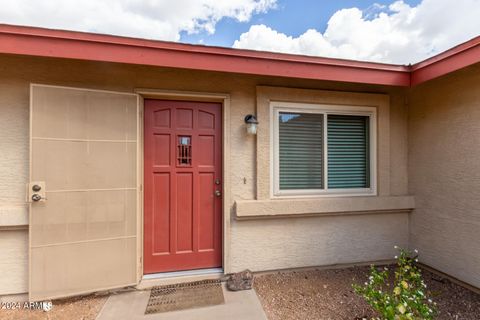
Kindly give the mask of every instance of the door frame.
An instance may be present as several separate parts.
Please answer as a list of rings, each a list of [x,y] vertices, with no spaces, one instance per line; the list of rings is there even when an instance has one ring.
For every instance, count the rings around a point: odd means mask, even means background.
[[[214,102],[222,103],[222,173],[223,177],[222,192],[222,218],[223,222],[222,229],[222,268],[223,274],[230,273],[230,222],[231,216],[230,212],[231,198],[231,187],[230,176],[226,173],[230,172],[230,138],[229,134],[230,130],[230,125],[228,119],[230,119],[230,95],[225,93],[196,92],[190,91],[163,90],[143,88],[138,88],[133,91],[139,95],[139,102],[140,118],[139,116],[140,146],[139,169],[142,173],[140,180],[141,186],[141,207],[137,216],[137,233],[139,236],[137,239],[137,252],[138,260],[137,274],[138,284],[144,277],[143,269],[144,223],[144,129],[144,99],[172,100],[183,101]]]

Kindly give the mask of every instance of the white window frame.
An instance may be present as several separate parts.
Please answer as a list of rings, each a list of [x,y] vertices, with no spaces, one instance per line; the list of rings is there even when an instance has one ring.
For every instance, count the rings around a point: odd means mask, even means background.
[[[272,187],[271,194],[273,198],[312,197],[326,196],[330,197],[341,196],[377,196],[377,108],[373,107],[346,105],[335,105],[283,102],[270,101],[270,140],[271,185]],[[279,179],[280,172],[279,167],[279,125],[278,120],[280,112],[324,114],[323,138],[323,156],[324,166],[323,171],[324,189],[312,189],[280,190]],[[327,134],[327,119],[329,114],[342,115],[356,115],[369,117],[369,143],[370,183],[370,188],[328,189],[328,165],[327,161],[328,157]]]

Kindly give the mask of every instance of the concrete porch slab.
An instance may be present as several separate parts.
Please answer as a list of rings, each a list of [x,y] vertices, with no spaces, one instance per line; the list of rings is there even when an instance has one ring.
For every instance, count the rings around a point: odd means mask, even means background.
[[[147,305],[150,294],[150,290],[135,291],[111,295],[105,304],[97,317],[97,320],[139,319],[144,320],[248,320],[267,320],[266,316],[255,291],[251,290],[235,292],[228,291],[223,284],[223,291],[225,299],[225,304],[221,305],[163,313],[145,315],[144,312]]]

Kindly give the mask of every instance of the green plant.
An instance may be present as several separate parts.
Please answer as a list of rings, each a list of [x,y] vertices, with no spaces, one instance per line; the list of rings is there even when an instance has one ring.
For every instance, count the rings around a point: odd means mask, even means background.
[[[422,319],[429,320],[434,319],[436,312],[435,303],[427,297],[426,286],[422,278],[421,271],[416,265],[418,261],[417,257],[407,250],[394,247],[400,251],[400,255],[395,257],[397,264],[394,275],[393,290],[390,285],[389,280],[389,269],[385,267],[379,270],[374,266],[371,266],[369,280],[362,286],[355,284],[352,285],[356,293],[363,297],[382,317],[382,319],[391,320],[403,320]],[[415,249],[415,254],[419,252]]]

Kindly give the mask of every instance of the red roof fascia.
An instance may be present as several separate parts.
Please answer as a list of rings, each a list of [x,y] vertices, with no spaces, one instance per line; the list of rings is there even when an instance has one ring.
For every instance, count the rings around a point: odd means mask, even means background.
[[[411,86],[414,86],[427,81],[476,63],[480,62],[480,36],[479,36],[468,41],[430,58],[416,64],[412,65]]]
[[[247,74],[348,82],[400,86],[413,86],[476,63],[480,61],[480,36],[412,66],[406,66],[288,54],[177,43],[80,32],[0,24],[0,53],[47,57],[123,63],[132,64]]]
[[[78,32],[8,25],[0,25],[0,53],[60,58],[111,62],[169,67],[248,74],[350,82],[400,86],[408,86],[410,82],[409,69],[404,66],[326,58],[266,52],[184,44]]]

